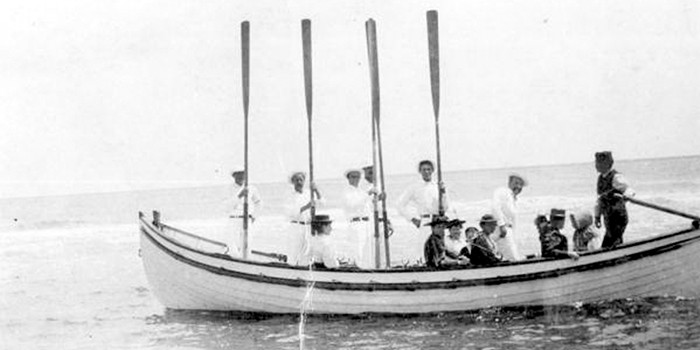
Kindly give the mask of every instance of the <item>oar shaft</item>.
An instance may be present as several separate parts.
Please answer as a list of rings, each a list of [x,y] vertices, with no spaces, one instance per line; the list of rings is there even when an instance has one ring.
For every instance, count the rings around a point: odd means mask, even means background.
[[[315,216],[314,185],[314,180],[313,145],[312,109],[312,57],[311,34],[311,23],[309,19],[304,19],[301,21],[302,31],[303,61],[304,80],[306,103],[306,107],[308,126],[308,147],[309,169],[309,193],[311,206],[310,209],[310,220],[313,220]]]
[[[249,29],[249,22],[244,20],[241,24],[241,39],[242,61],[242,85],[243,97],[244,119],[244,190],[245,192],[243,210],[243,240],[241,250],[242,258],[247,259],[248,243],[249,210],[248,182],[248,121],[249,99],[249,54],[250,50]]]
[[[630,197],[618,194],[615,195],[622,198],[625,200],[638,205],[657,210],[671,214],[686,218],[693,220],[700,220],[700,216],[690,214],[681,212],[673,209],[661,206]]]
[[[444,210],[442,183],[441,158],[440,144],[439,121],[440,97],[440,80],[439,57],[439,44],[438,21],[438,16],[437,11],[431,10],[426,13],[427,21],[429,59],[432,100],[435,122],[437,174],[438,184],[438,192],[439,214],[440,216],[444,215],[445,209]]]
[[[370,19],[365,22],[366,26],[366,33],[368,57],[370,72],[371,94],[372,118],[371,117],[372,127],[372,151],[373,169],[377,169],[377,154],[378,150],[377,139],[378,135],[377,124],[379,118],[380,106],[378,67],[377,51],[376,30],[376,25],[374,19]],[[374,229],[375,247],[374,251],[375,261],[375,268],[380,268],[381,263],[380,254],[379,216],[377,194],[373,194],[374,224]],[[374,183],[376,189],[376,179]]]

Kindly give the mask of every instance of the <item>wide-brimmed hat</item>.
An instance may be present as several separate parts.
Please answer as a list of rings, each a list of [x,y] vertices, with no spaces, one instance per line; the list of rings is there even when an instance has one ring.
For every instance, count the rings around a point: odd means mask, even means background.
[[[306,173],[302,171],[295,171],[291,173],[290,174],[288,178],[290,182],[292,181],[295,176],[300,175],[305,179],[306,179]]]
[[[447,217],[443,216],[434,216],[431,222],[425,224],[425,226],[434,226],[442,224],[447,225],[450,221]]]
[[[347,179],[349,175],[350,174],[354,172],[358,173],[361,177],[363,173],[363,172],[361,169],[357,168],[349,168],[351,169],[347,169],[344,173],[344,175]]]
[[[312,221],[312,224],[317,225],[323,224],[327,224],[332,223],[332,221],[329,215],[323,214],[318,214],[320,215],[315,215]]]
[[[447,224],[447,228],[455,227],[460,226],[461,226],[467,221],[456,219],[452,219],[454,220],[450,220]]]
[[[480,220],[480,224],[491,223],[496,223],[497,221],[493,215],[491,214],[486,214],[482,216]]]
[[[552,208],[550,212],[550,220],[561,219],[565,219],[566,215],[566,211],[563,209]]]

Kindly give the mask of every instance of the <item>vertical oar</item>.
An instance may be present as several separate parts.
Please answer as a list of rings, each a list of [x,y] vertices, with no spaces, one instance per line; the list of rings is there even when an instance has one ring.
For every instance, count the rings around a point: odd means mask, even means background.
[[[312,59],[311,36],[311,23],[309,19],[303,19],[301,23],[302,27],[303,61],[304,79],[306,103],[306,108],[308,124],[308,146],[309,168],[310,204],[311,202],[310,212],[310,221],[315,217],[314,193],[312,186],[314,183],[313,168],[313,159],[312,114]]]
[[[244,120],[244,185],[243,189],[245,193],[243,211],[243,230],[242,255],[243,259],[247,259],[248,245],[249,208],[248,193],[248,121],[249,99],[249,22],[244,20],[241,24],[241,40],[242,62],[242,84],[243,98]]]
[[[378,65],[378,52],[377,47],[376,24],[372,18],[366,22],[367,40],[369,61],[372,99],[372,116],[373,148],[373,167],[375,170],[375,175],[374,184],[377,185],[377,169],[379,174],[381,188],[379,193],[385,193],[385,188],[383,170],[383,162],[381,140],[380,117],[380,103]],[[390,268],[390,257],[389,236],[388,219],[386,207],[386,197],[381,200],[382,208],[382,217],[384,237],[386,266]],[[379,253],[378,220],[379,219],[378,210],[376,203],[376,194],[375,197],[375,230],[376,248],[375,252],[378,257]],[[377,256],[377,264],[379,259]]]
[[[370,68],[371,94],[372,116],[372,153],[373,169],[377,170],[377,146],[378,122],[380,107],[377,52],[376,31],[375,21],[370,19],[365,22],[369,66]],[[377,196],[376,192],[373,196],[374,220],[375,254],[375,267],[380,268],[380,247],[379,224],[379,218]],[[374,182],[375,190],[377,184],[375,170],[375,177]]]
[[[432,101],[435,120],[436,145],[437,161],[438,193],[439,205],[439,216],[444,215],[445,210],[443,202],[442,180],[440,142],[439,125],[439,106],[440,88],[439,59],[438,15],[436,10],[427,11],[427,22],[428,38],[429,58]]]

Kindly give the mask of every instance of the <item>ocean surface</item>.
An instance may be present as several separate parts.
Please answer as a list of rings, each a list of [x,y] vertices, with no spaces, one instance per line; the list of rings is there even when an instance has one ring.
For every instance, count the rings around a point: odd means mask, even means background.
[[[217,240],[228,240],[221,228],[222,202],[226,192],[224,187],[193,188],[45,197],[0,199],[0,349],[427,349],[700,349],[700,304],[698,300],[664,296],[642,299],[610,300],[592,304],[555,307],[498,308],[458,313],[399,316],[378,315],[307,317],[300,337],[300,315],[268,316],[215,312],[185,312],[165,309],[150,292],[139,255],[137,213],[161,210],[164,222]],[[443,175],[458,215],[472,225],[486,212],[493,189],[506,184],[507,175],[514,170],[526,176],[530,183],[520,196],[518,244],[526,255],[537,252],[539,242],[531,219],[553,207],[570,210],[591,208],[594,202],[596,174],[592,163],[565,165],[452,172]],[[638,199],[700,215],[700,157],[618,161],[616,167],[630,180]],[[253,248],[273,252],[285,249],[285,229],[280,200],[290,191],[287,183],[257,185],[265,202],[256,225]],[[402,189],[417,179],[418,174],[388,177],[387,182],[390,213],[398,232],[391,237],[393,263],[412,261],[411,248],[422,245],[422,239],[392,208]],[[689,227],[689,220],[629,204],[631,220],[624,237],[628,241]],[[338,219],[334,232],[340,245],[350,242],[338,208],[344,180],[320,181],[319,186],[328,199],[326,211]],[[568,222],[565,231],[570,238],[572,230]]]

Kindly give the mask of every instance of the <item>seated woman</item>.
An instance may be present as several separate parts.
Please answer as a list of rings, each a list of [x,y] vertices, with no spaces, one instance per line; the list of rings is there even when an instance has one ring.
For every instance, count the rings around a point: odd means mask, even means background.
[[[476,236],[472,242],[471,258],[470,259],[471,263],[475,265],[488,265],[497,263],[502,261],[502,255],[496,250],[496,245],[491,236],[495,231],[497,226],[497,222],[493,215],[487,214],[481,217],[480,224],[482,231]]]
[[[431,226],[431,234],[424,244],[424,256],[427,266],[435,268],[438,268],[443,266],[463,264],[467,262],[465,262],[459,259],[455,259],[447,256],[445,246],[444,237],[444,233],[446,226],[449,221],[444,217],[439,217],[435,216],[431,222],[426,225]]]
[[[574,251],[577,252],[583,252],[598,249],[601,247],[602,239],[599,232],[593,228],[593,217],[591,211],[578,211],[580,212],[570,214],[570,219],[575,231],[573,235]]]
[[[332,229],[331,225],[332,221],[328,215],[315,215],[311,223],[312,229],[312,234],[309,241],[309,263],[315,266],[320,266],[328,268],[336,268],[340,266],[330,236]]]
[[[575,260],[579,257],[577,253],[568,251],[568,242],[565,236],[559,231],[564,227],[565,221],[565,211],[561,209],[552,209],[550,215],[550,224],[544,227],[540,237],[542,252],[542,257],[554,258],[563,257],[571,258]]]
[[[470,253],[467,242],[461,231],[465,221],[457,219],[447,222],[447,228],[449,232],[448,236],[445,239],[445,247],[447,256],[454,259],[461,259],[467,261],[469,260]]]

